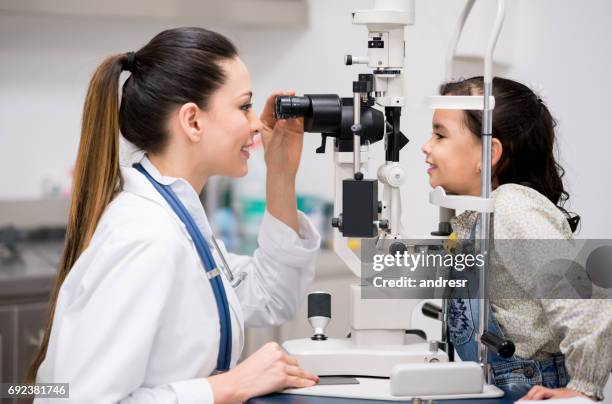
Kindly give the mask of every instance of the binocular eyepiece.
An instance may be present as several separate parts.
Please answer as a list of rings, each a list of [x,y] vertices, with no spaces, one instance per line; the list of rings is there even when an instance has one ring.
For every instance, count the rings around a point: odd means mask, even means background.
[[[353,121],[353,98],[342,98],[334,94],[306,94],[302,96],[276,96],[275,101],[275,119],[286,119],[300,117],[304,117],[304,132],[320,133],[326,136],[336,137],[341,144],[340,148],[344,151],[352,150],[352,141],[353,135],[351,128]],[[362,143],[373,143],[383,138],[385,129],[385,118],[382,112],[366,104],[361,109]]]
[[[278,96],[275,100],[275,114],[277,119],[285,119],[299,117],[305,117],[304,121],[305,131],[319,133],[333,133],[338,131],[341,125],[342,115],[342,101],[339,96],[331,94],[317,94],[315,95],[293,96]]]
[[[297,117],[304,117],[312,111],[312,103],[310,97],[306,96],[277,96],[275,99],[275,113],[276,119],[285,119]]]

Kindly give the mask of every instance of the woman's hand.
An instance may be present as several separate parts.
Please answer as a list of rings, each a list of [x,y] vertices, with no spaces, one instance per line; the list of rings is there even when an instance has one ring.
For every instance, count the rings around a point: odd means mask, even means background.
[[[268,99],[259,120],[264,124],[261,130],[261,135],[264,148],[265,161],[269,172],[271,171],[277,174],[284,174],[294,178],[297,172],[299,165],[302,151],[304,131],[303,126],[303,118],[297,118],[276,120],[274,113],[276,96],[291,96],[295,95],[295,91],[275,91]]]
[[[225,403],[242,402],[254,397],[274,392],[287,388],[309,387],[315,385],[319,380],[318,376],[312,374],[299,367],[297,360],[289,355],[276,343],[268,343],[261,348],[229,372],[209,377],[208,379],[214,394],[215,403]]]
[[[556,398],[583,397],[587,397],[585,395],[574,390],[566,388],[559,388],[551,389],[538,385],[531,388],[527,394],[519,400],[542,400]]]
[[[294,91],[276,91],[269,97],[260,118],[263,123],[261,133],[267,170],[266,181],[266,207],[270,214],[290,227],[299,234],[299,226],[295,188],[295,180],[301,157],[304,135],[302,118],[277,121],[274,115],[275,97],[283,95],[290,96],[296,95]]]

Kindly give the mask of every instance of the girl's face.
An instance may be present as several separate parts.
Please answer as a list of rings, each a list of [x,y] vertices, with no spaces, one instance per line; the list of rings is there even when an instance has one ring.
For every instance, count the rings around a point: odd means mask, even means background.
[[[199,145],[203,163],[206,167],[206,172],[210,175],[217,175],[239,177],[246,175],[248,171],[249,148],[253,143],[253,136],[263,127],[261,122],[252,108],[251,100],[252,95],[250,74],[241,59],[237,57],[220,63],[225,72],[226,78],[225,83],[211,95],[206,109],[202,112],[202,141]]]
[[[464,123],[464,110],[436,110],[433,117],[431,138],[422,146],[422,150],[427,157],[429,181],[432,187],[441,186],[449,193],[464,195],[480,195],[481,179],[480,175],[481,161],[481,140],[468,129]]]

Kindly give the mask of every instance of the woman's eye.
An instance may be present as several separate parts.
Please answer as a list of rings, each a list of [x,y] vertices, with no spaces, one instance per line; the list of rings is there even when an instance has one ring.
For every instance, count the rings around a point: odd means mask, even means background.
[[[438,133],[434,133],[434,135],[438,140],[443,138],[444,136]]]
[[[252,107],[253,104],[251,103],[247,103],[249,104],[245,104],[240,107],[243,111],[249,111]]]

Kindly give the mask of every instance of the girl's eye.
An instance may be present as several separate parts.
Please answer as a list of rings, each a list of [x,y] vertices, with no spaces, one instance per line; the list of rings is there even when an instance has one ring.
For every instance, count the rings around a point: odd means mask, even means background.
[[[249,111],[252,107],[253,104],[251,103],[247,103],[249,104],[245,104],[240,107],[243,111]]]
[[[438,133],[434,133],[434,135],[438,140],[443,138],[444,136]]]

